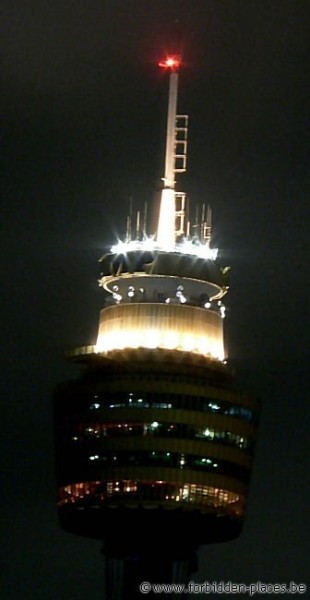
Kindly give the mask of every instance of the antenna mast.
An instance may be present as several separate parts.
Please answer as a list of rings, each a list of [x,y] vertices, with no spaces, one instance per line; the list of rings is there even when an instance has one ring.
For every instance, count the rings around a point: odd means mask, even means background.
[[[180,210],[176,211],[175,176],[175,172],[184,172],[186,167],[187,133],[187,128],[188,116],[177,115],[178,77],[178,71],[181,64],[181,60],[180,56],[169,56],[159,63],[159,66],[170,70],[169,91],[166,142],[165,165],[164,175],[163,179],[164,185],[162,192],[157,235],[157,244],[164,250],[168,251],[174,248],[176,239],[176,216],[180,217]],[[182,216],[184,222],[184,206],[182,206]],[[179,233],[180,227],[180,223],[177,232]],[[184,229],[183,221],[182,223],[182,229]]]

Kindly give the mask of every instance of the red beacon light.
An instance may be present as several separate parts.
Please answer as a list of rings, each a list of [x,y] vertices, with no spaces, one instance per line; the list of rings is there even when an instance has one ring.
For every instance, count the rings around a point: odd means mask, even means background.
[[[179,56],[168,56],[163,60],[161,60],[158,64],[158,66],[163,68],[170,69],[173,71],[177,70],[180,66],[181,64],[181,57]]]

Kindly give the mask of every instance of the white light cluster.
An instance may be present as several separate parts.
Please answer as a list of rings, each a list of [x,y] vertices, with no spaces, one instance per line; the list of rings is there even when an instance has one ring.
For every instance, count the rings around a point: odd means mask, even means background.
[[[187,299],[185,295],[183,293],[184,289],[183,286],[178,286],[176,293],[176,298],[178,298],[181,304],[182,304],[186,303]]]
[[[126,254],[131,251],[151,251],[155,250],[157,245],[153,238],[146,238],[142,241],[137,240],[121,241],[119,240],[116,244],[111,247],[111,252],[117,254]]]
[[[175,251],[180,253],[185,254],[193,255],[206,260],[216,260],[218,253],[218,248],[210,248],[209,244],[201,244],[199,241],[198,243],[187,240],[182,241],[184,242],[175,245]]]
[[[218,253],[218,249],[210,247],[208,243],[203,244],[199,242],[189,240],[185,240],[179,243],[176,243],[167,249],[165,245],[160,244],[152,238],[146,238],[142,241],[137,240],[121,241],[111,247],[111,253],[127,255],[126,254],[131,251],[143,251],[145,252],[150,251],[173,252],[198,257],[207,260],[216,260]]]

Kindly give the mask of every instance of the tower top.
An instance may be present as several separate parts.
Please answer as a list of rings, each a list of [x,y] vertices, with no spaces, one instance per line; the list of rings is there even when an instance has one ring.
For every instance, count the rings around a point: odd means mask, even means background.
[[[136,238],[132,237],[132,210],[127,218],[126,236],[124,241],[119,241],[111,247],[112,254],[125,256],[128,252],[136,251],[147,252],[164,252],[188,255],[214,261],[216,259],[218,250],[210,247],[211,235],[211,229],[210,210],[205,220],[205,208],[203,204],[201,222],[197,216],[195,225],[191,225],[189,203],[186,199],[186,194],[176,190],[176,174],[186,172],[188,135],[188,115],[178,114],[177,110],[179,71],[183,64],[181,53],[173,50],[165,55],[157,64],[169,77],[169,87],[164,174],[162,178],[163,184],[159,209],[157,232],[149,236],[146,230],[146,207],[144,214],[142,231],[140,227],[140,211],[137,212]]]
[[[165,58],[158,62],[158,66],[162,68],[169,69],[174,72],[177,71],[180,67],[182,63],[181,56],[179,55],[167,55]]]

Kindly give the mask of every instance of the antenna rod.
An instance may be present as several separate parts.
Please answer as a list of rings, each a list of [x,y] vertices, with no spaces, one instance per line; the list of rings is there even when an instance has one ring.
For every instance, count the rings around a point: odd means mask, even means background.
[[[146,236],[147,222],[147,202],[145,202],[144,205],[143,225],[143,229],[142,234],[143,232],[143,238],[147,237]]]
[[[175,149],[176,127],[177,102],[178,88],[178,70],[181,63],[180,57],[172,56],[160,62],[159,66],[163,67],[170,70],[168,110],[167,123],[165,164],[164,179],[164,187],[162,191],[157,236],[157,242],[163,249],[168,250],[173,249],[175,242]]]
[[[138,209],[136,216],[136,240],[139,240],[140,228],[140,212]]]
[[[177,107],[178,83],[178,71],[171,70],[170,76],[169,89],[168,118],[167,119],[166,146],[165,163],[164,188],[175,189],[175,131]]]

